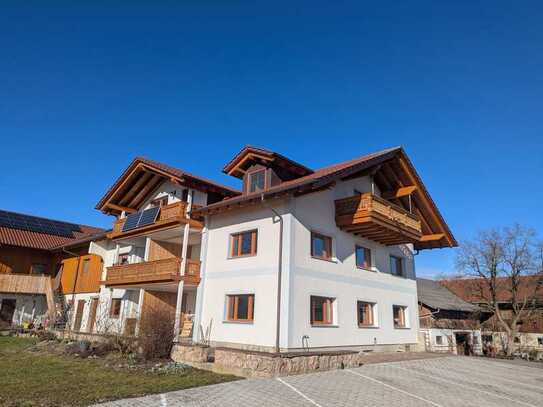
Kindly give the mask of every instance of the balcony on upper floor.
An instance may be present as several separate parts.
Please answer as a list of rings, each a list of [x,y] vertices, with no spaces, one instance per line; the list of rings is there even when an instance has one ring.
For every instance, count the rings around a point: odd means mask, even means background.
[[[420,218],[399,206],[370,193],[364,193],[335,201],[335,216],[337,226],[343,230],[377,242],[386,245],[394,245],[419,242],[422,237],[422,228]]]
[[[112,230],[108,235],[109,239],[114,239],[144,235],[149,233],[174,227],[188,223],[195,228],[203,228],[202,220],[187,217],[188,203],[181,201],[160,207],[156,207],[130,214],[126,217],[118,219],[114,221]]]
[[[115,287],[119,288],[138,287],[145,288],[146,285],[168,285],[184,280],[186,284],[193,285],[197,285],[200,281],[200,262],[195,260],[187,260],[184,275],[179,274],[182,262],[180,258],[172,257],[158,260],[112,266],[107,268],[107,273],[105,283],[106,287]]]

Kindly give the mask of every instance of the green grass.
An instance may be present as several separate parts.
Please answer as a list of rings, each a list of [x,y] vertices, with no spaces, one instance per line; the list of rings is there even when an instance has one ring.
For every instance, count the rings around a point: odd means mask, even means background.
[[[0,337],[0,406],[82,406],[104,401],[170,391],[218,383],[238,379],[234,376],[220,375],[211,372],[193,369],[183,374],[175,373],[159,374],[127,370],[117,371],[105,366],[103,361],[96,359],[79,359],[74,357],[32,352],[26,350],[35,344],[35,340],[24,338]]]

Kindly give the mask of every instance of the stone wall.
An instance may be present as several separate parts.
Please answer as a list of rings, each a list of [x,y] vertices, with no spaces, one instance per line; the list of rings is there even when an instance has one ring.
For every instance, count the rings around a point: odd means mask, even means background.
[[[207,363],[213,355],[213,348],[203,346],[193,345],[187,345],[177,344],[172,347],[171,357],[175,362],[186,363]]]
[[[217,348],[215,351],[215,357],[214,370],[216,371],[232,373],[246,377],[269,377],[293,375],[317,371],[357,367],[362,364],[363,355],[357,352],[346,351],[315,353],[311,352],[299,353],[274,354],[259,352],[253,352],[222,348]]]

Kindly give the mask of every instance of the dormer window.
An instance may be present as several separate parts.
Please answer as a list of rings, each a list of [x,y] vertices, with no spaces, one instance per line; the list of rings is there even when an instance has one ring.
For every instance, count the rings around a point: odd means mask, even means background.
[[[266,169],[261,169],[248,174],[247,183],[248,181],[248,193],[253,193],[263,191],[265,187],[266,182],[265,181]]]

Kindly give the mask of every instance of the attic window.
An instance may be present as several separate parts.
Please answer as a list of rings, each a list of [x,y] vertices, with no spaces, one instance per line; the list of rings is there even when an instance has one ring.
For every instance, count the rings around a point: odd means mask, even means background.
[[[248,193],[252,193],[262,191],[265,189],[265,169],[261,169],[248,174],[247,184],[248,182]]]

